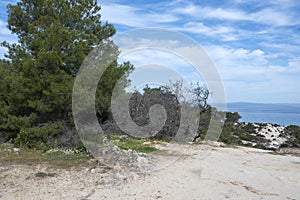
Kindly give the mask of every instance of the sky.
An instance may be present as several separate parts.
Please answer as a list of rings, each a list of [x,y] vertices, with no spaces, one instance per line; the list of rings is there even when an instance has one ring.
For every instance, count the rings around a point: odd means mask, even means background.
[[[122,0],[104,0],[98,2],[101,6],[102,20],[113,24],[119,34],[138,28],[154,27],[167,29],[181,33],[197,42],[208,55],[217,68],[224,85],[227,102],[289,103],[300,103],[300,0],[274,0],[270,1],[254,0],[226,0],[222,1],[208,0],[172,0],[168,1]],[[155,53],[155,59],[158,65],[172,65],[191,80],[197,80],[195,73],[188,69],[187,65],[173,59],[162,53],[158,55]],[[17,38],[6,29],[6,22],[7,18],[6,7],[8,3],[15,3],[15,1],[0,0],[0,35],[1,41],[16,42]],[[153,63],[153,52],[143,52],[126,56],[136,67],[146,62]],[[0,48],[0,58],[6,52],[5,48]],[[150,41],[153,43],[157,42],[159,46],[159,41]]]

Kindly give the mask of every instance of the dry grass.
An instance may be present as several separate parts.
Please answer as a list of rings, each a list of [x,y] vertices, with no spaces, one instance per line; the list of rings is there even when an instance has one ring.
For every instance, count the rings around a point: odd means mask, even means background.
[[[50,167],[57,168],[67,168],[76,167],[89,164],[87,161],[91,160],[91,157],[83,153],[65,153],[62,151],[58,151],[54,152],[46,153],[40,150],[36,150],[25,148],[16,148],[11,144],[0,144],[0,166],[15,165],[26,165],[33,166],[39,164],[46,164]]]

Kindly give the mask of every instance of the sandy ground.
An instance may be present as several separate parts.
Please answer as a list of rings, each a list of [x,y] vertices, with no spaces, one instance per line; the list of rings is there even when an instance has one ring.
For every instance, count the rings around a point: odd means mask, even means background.
[[[192,146],[175,162],[171,163],[168,167],[164,167],[156,171],[149,172],[144,176],[134,177],[125,184],[117,186],[110,184],[105,185],[99,181],[101,177],[101,171],[92,172],[84,170],[59,170],[47,169],[47,166],[8,166],[0,168],[0,199],[86,199],[157,199],[170,199],[174,200],[181,199],[294,199],[300,199],[300,157],[288,155],[277,155],[271,154],[267,151],[244,147],[232,148],[213,147],[201,145],[203,146]],[[52,177],[39,178],[34,175],[38,171],[45,171],[57,174]],[[165,154],[167,155],[159,156],[160,160],[177,159],[177,154]],[[179,152],[187,146],[180,145],[182,147],[173,147]],[[157,166],[163,166],[158,161]]]

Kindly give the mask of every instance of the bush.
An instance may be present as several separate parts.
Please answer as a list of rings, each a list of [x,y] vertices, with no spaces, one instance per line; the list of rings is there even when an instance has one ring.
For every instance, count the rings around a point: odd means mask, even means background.
[[[248,133],[251,134],[252,133],[256,133],[256,128],[252,123],[248,123],[244,126],[242,126],[242,130],[243,130]]]
[[[291,126],[287,126],[284,130],[284,134],[289,137],[288,141],[286,141],[283,145],[283,146],[288,147],[300,147],[300,127],[295,125],[289,125]]]
[[[49,138],[54,136],[55,134],[59,134],[61,131],[60,127],[60,123],[49,123],[41,127],[25,128],[21,129],[19,134],[18,134],[16,138],[13,139],[13,143],[14,143],[19,146],[26,146],[30,148],[39,148],[37,149],[55,146],[54,144],[50,144],[49,139]]]

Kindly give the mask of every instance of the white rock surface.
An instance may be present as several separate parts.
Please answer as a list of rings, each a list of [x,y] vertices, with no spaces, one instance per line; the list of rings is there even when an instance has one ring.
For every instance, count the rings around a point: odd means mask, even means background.
[[[273,124],[267,123],[267,125],[266,123],[260,131],[258,127],[257,130],[256,128],[257,132],[256,134],[262,136],[269,141],[266,145],[267,148],[279,148],[281,144],[288,140],[286,139],[288,138],[284,137],[284,126],[274,126]]]

